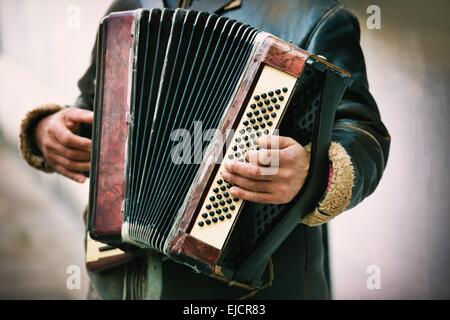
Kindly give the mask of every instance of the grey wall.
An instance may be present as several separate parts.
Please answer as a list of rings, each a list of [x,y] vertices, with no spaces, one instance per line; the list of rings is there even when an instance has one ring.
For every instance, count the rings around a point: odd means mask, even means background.
[[[345,213],[331,224],[332,274],[335,298],[450,298],[450,275],[448,268],[450,257],[449,233],[450,229],[449,186],[449,130],[450,110],[449,106],[450,60],[450,22],[446,15],[450,12],[450,3],[445,1],[353,1],[344,1],[360,18],[362,30],[362,45],[365,53],[371,90],[379,104],[382,117],[392,136],[391,153],[384,177],[375,193],[355,209]],[[371,4],[378,4],[381,9],[382,30],[369,30],[366,26],[366,8]],[[369,265],[378,265],[381,272],[381,290],[368,290],[366,284],[366,270]]]
[[[362,29],[362,45],[365,53],[371,89],[379,105],[382,116],[392,135],[391,154],[384,178],[376,192],[359,206],[345,213],[330,224],[331,261],[334,298],[450,298],[448,265],[450,261],[449,231],[450,227],[449,206],[449,146],[448,137],[450,57],[449,20],[446,16],[450,10],[449,1],[417,1],[395,0],[386,1],[346,0],[345,2],[360,18]],[[77,93],[76,82],[87,66],[98,20],[109,4],[109,0],[0,0],[0,31],[2,42],[0,56],[0,127],[11,145],[16,145],[20,119],[26,111],[40,103],[52,102],[71,103]],[[80,207],[60,213],[69,216],[77,213],[86,201],[87,185],[79,186],[54,176],[43,175],[23,166],[20,170],[36,177],[40,191],[67,197]],[[381,30],[369,30],[365,27],[366,9],[369,4],[378,4],[381,8]],[[366,285],[367,267],[377,265],[381,272],[381,290],[369,290]],[[67,28],[67,8],[76,4],[81,10],[81,24],[79,29]],[[49,219],[48,226],[53,227],[62,221]],[[57,243],[58,237],[49,238],[49,243]],[[55,247],[55,255],[65,248]],[[72,255],[80,255],[75,249]],[[83,260],[77,256],[76,261]]]

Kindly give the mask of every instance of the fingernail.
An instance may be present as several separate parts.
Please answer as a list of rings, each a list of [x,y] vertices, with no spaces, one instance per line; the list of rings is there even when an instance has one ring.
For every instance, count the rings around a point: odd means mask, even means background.
[[[226,171],[222,171],[221,174],[222,177],[226,180],[230,178],[230,176],[228,172]]]
[[[229,191],[232,195],[235,195],[236,194],[236,190],[237,188],[233,186],[233,187],[230,188]]]

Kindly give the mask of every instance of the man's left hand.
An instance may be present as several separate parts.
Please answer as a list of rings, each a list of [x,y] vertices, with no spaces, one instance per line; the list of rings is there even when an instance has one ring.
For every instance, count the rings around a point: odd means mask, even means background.
[[[310,155],[301,145],[292,138],[279,136],[264,136],[259,139],[258,144],[261,150],[252,150],[247,152],[245,157],[248,162],[228,161],[225,164],[225,170],[221,173],[224,180],[234,185],[230,190],[231,194],[241,199],[259,203],[283,204],[289,202],[297,195],[304,183],[308,172]]]

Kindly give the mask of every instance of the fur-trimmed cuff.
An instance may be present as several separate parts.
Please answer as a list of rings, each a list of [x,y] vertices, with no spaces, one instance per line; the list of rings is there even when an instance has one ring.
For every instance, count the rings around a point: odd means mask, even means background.
[[[19,140],[19,148],[24,159],[30,166],[48,173],[54,172],[53,168],[47,163],[40,153],[35,141],[35,130],[36,126],[40,120],[47,116],[60,111],[64,107],[54,104],[46,104],[48,105],[43,105],[27,113],[27,114],[22,121]]]
[[[329,221],[344,211],[348,206],[351,199],[355,176],[353,164],[349,155],[341,144],[332,141],[328,152],[332,174],[331,174],[326,193],[315,210],[304,217],[301,222],[309,226],[317,226]]]

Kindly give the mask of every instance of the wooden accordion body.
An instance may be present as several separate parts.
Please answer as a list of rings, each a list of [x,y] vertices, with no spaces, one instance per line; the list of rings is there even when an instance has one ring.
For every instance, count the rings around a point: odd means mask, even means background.
[[[325,191],[328,177],[328,150],[336,107],[350,81],[348,73],[330,64],[326,60],[300,49],[269,34],[237,21],[215,15],[183,10],[156,9],[114,13],[106,17],[101,24],[98,39],[95,114],[88,228],[92,238],[114,246],[128,245],[156,251],[207,275],[253,287],[259,287],[269,257],[288,236],[304,215],[312,211]],[[273,133],[276,128],[280,135],[291,136],[303,145],[310,145],[311,155],[309,174],[301,191],[291,203],[280,205],[257,204],[231,197],[227,191],[231,186],[221,179],[219,156],[242,161],[245,151],[256,148],[255,139],[260,136]],[[194,152],[189,157],[193,163],[173,163],[171,153],[178,141],[173,141],[172,133],[181,127],[196,138],[196,124],[201,123],[203,131],[218,128],[225,139],[214,139],[210,141],[194,138]],[[198,155],[203,161],[196,162]]]

